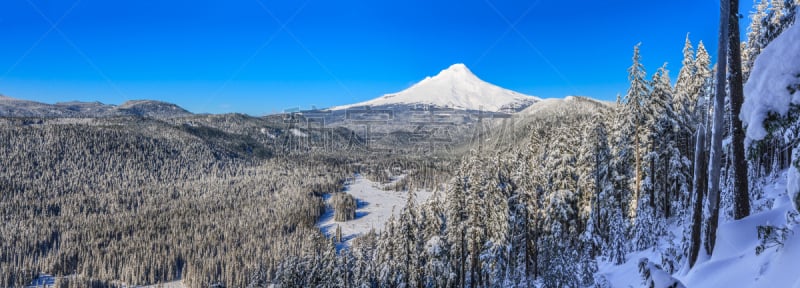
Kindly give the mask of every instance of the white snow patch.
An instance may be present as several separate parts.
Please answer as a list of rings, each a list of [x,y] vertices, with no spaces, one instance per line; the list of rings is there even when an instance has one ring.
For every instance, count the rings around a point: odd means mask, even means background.
[[[400,192],[384,190],[381,184],[369,180],[360,175],[356,175],[353,181],[346,187],[344,192],[352,195],[356,198],[358,205],[356,212],[356,219],[344,222],[340,222],[334,221],[333,210],[329,207],[323,215],[317,225],[323,232],[330,237],[335,235],[337,225],[341,227],[343,241],[345,245],[349,245],[352,240],[364,233],[369,232],[372,228],[376,231],[381,231],[393,212],[396,217],[405,206],[408,197],[408,193],[404,191]],[[424,190],[416,190],[416,203],[424,203],[431,196],[431,192]],[[403,178],[402,176],[395,179],[395,182]]]
[[[800,91],[791,94],[788,87],[800,83],[800,32],[800,25],[792,25],[766,47],[757,58],[747,83],[744,88],[745,98],[739,117],[747,127],[747,137],[752,140],[761,140],[768,134],[763,123],[770,112],[785,116],[792,104],[800,104]]]
[[[155,285],[143,286],[140,288],[183,288],[187,287],[181,282],[183,281],[177,280],[179,281],[175,281],[157,284]]]
[[[666,248],[671,247],[679,246],[681,239],[678,235],[682,235],[682,227],[677,223],[673,223],[667,228],[669,234],[677,236],[670,239],[669,237],[662,237],[656,247],[640,251],[631,252],[626,255],[626,262],[620,265],[615,265],[602,257],[597,257],[598,271],[596,274],[604,277],[612,287],[643,287],[643,281],[642,276],[639,270],[639,264],[642,259],[647,258],[652,275],[652,279],[657,287],[668,287],[674,283],[676,279],[665,271],[656,268],[654,264],[661,264],[661,254]]]
[[[299,137],[304,137],[302,138],[309,137],[307,136],[309,135],[304,132],[297,129],[290,129],[290,131],[294,136]]]
[[[478,78],[463,64],[454,64],[433,77],[427,77],[411,87],[398,93],[388,94],[378,98],[364,102],[348,105],[333,107],[329,110],[340,110],[363,106],[377,106],[401,104],[406,105],[431,105],[450,108],[472,110],[491,111],[498,112],[510,107],[525,107],[540,100],[536,97],[526,95],[490,84]]]

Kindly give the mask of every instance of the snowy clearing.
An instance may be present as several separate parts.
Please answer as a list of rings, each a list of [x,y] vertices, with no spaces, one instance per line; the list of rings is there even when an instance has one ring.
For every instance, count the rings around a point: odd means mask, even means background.
[[[356,175],[349,185],[346,186],[344,192],[353,195],[357,201],[356,219],[344,222],[340,222],[334,221],[334,212],[332,207],[328,206],[325,213],[321,216],[318,226],[324,234],[330,237],[334,236],[337,225],[341,227],[343,242],[345,245],[349,245],[350,241],[362,234],[368,232],[372,229],[376,231],[381,231],[393,212],[396,217],[405,205],[407,199],[408,193],[404,191],[399,192],[386,190],[382,189],[384,185],[369,180],[360,175]],[[426,201],[432,193],[424,190],[416,191],[417,203],[422,203]],[[326,203],[329,203],[330,197],[326,195]],[[394,179],[395,182],[402,178],[402,176]]]
[[[187,287],[181,282],[183,281],[174,281],[170,282],[162,283],[159,284],[147,286],[143,286],[140,288],[183,288]]]

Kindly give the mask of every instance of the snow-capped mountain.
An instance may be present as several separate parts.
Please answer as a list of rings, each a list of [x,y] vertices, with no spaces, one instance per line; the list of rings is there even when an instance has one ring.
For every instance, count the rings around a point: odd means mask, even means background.
[[[507,111],[519,111],[539,101],[539,98],[523,94],[496,86],[480,79],[476,76],[463,64],[455,64],[440,72],[435,76],[426,78],[409,88],[397,93],[387,94],[375,99],[355,104],[333,107],[329,110],[341,110],[355,107],[368,106],[374,107],[379,106],[414,105],[431,105],[443,108],[449,108],[465,110],[475,110],[496,112]]]

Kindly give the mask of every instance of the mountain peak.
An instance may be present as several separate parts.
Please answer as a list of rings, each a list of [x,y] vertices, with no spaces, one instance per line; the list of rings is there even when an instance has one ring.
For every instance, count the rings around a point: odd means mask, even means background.
[[[470,70],[465,64],[461,63],[457,63],[450,66],[446,69],[441,71],[440,74],[444,73],[463,74],[467,73],[469,74],[473,74]]]
[[[388,94],[372,100],[355,104],[330,108],[334,110],[338,110],[362,106],[420,105],[428,105],[446,108],[469,110],[477,110],[497,112],[509,109],[518,111],[540,100],[539,98],[526,95],[502,88],[482,80],[475,75],[463,63],[456,63],[441,71],[435,76],[426,78],[407,89],[400,92]]]
[[[466,65],[461,63],[457,63],[452,65],[445,69],[440,71],[436,76],[427,78],[425,79],[436,78],[443,78],[466,79],[478,79]]]

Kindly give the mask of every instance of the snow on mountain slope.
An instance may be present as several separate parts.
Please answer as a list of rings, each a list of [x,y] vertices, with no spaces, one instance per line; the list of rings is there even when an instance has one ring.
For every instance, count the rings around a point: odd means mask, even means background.
[[[614,103],[603,101],[581,96],[568,96],[562,99],[558,98],[552,98],[544,99],[519,112],[519,115],[530,116],[552,117],[552,114],[567,113],[574,113],[578,112],[585,113],[592,113],[601,109],[613,107]]]
[[[428,77],[409,88],[398,93],[388,94],[378,98],[364,102],[348,105],[333,107],[329,110],[341,110],[354,107],[367,106],[412,105],[421,104],[449,108],[498,112],[507,109],[518,111],[540,100],[536,97],[526,95],[499,87],[484,81],[475,76],[464,64],[455,64],[432,77]]]

